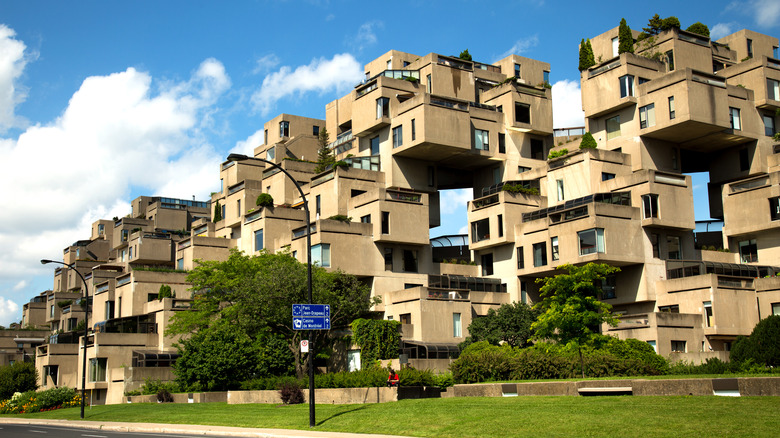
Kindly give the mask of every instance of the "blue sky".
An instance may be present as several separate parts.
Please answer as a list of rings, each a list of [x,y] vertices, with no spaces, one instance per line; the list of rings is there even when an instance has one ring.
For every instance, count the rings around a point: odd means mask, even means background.
[[[457,54],[467,48],[477,62],[493,62],[512,53],[551,63],[555,127],[581,126],[577,45],[581,38],[594,36],[616,26],[623,16],[634,30],[642,27],[653,14],[678,16],[684,28],[698,20],[708,25],[716,38],[745,27],[777,37],[780,19],[779,0],[684,2],[676,1],[634,2],[624,14],[605,2],[543,1],[399,1],[378,5],[355,1],[244,1],[222,2],[191,1],[20,1],[0,0],[0,183],[7,190],[0,213],[0,326],[21,319],[21,306],[33,296],[52,287],[52,268],[39,265],[40,258],[61,259],[62,248],[89,236],[89,225],[96,219],[129,214],[129,201],[141,194],[203,199],[219,188],[218,164],[230,151],[250,152],[259,142],[263,122],[282,112],[323,119],[325,104],[348,92],[362,75],[364,64],[392,49],[423,55],[428,53]],[[431,232],[435,235],[459,233],[464,227],[466,193],[446,192],[443,226]],[[697,203],[697,219],[708,218],[703,203]],[[706,180],[696,179],[696,187],[706,187]]]

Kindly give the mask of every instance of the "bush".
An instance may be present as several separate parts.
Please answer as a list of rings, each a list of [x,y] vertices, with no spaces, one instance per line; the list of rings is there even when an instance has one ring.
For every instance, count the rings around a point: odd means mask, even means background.
[[[598,145],[596,141],[590,132],[588,131],[583,135],[579,148],[582,149],[596,149]]]
[[[304,398],[303,393],[300,386],[296,383],[290,382],[285,382],[279,389],[280,398],[284,404],[300,404],[304,402]]]
[[[174,401],[173,397],[169,391],[164,388],[160,388],[157,393],[156,396],[158,403],[170,403]]]
[[[710,36],[710,31],[708,27],[704,24],[700,22],[696,22],[688,27],[686,30],[689,32],[696,33],[703,36],[708,37]]]
[[[144,383],[140,389],[140,393],[137,395],[144,395],[159,394],[160,391],[165,391],[171,393],[183,392],[182,388],[176,382],[172,381],[168,381],[164,382],[158,379],[157,380],[153,380],[149,378],[146,378]]]
[[[751,360],[757,364],[770,367],[775,367],[780,366],[780,315],[772,315],[758,322],[751,333],[750,337],[738,337],[732,348],[730,355],[730,359],[735,362],[743,362]]]
[[[75,389],[67,387],[60,387],[39,392],[33,391],[27,391],[23,393],[17,392],[9,399],[0,402],[0,414],[11,414],[30,413],[79,406],[81,401],[80,396]]]
[[[551,160],[557,158],[562,157],[568,154],[569,153],[568,149],[564,149],[566,148],[556,151],[550,151],[548,155],[548,160]]]
[[[33,391],[38,388],[37,382],[38,378],[38,374],[34,364],[30,362],[17,362],[9,366],[0,367],[0,400],[8,399],[12,397],[15,393],[20,392]]]
[[[261,193],[256,200],[256,205],[262,207],[273,207],[274,205],[274,200],[272,196],[268,193]]]
[[[300,387],[308,387],[308,381],[300,380],[294,377],[288,376],[268,376],[270,377],[259,378],[248,380],[241,382],[240,387],[241,390],[277,390],[286,384],[296,384]],[[315,381],[319,375],[315,376]],[[318,383],[314,384],[319,387]]]
[[[388,375],[387,370],[375,366],[370,368],[351,372],[340,372],[315,375],[315,387],[320,388],[350,388],[373,387],[381,387],[386,386]],[[307,382],[305,386],[309,386]]]

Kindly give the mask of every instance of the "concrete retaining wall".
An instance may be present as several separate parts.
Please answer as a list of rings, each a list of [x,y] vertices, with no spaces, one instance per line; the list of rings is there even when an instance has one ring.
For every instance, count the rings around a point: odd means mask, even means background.
[[[198,403],[221,402],[227,402],[228,392],[207,392],[205,393],[176,393],[172,394],[174,403]],[[149,395],[131,396],[125,397],[125,401],[128,403],[157,403],[157,398],[156,394]]]
[[[349,404],[382,403],[398,400],[398,388],[380,387],[382,388],[337,388],[315,389],[315,400],[317,404]],[[278,404],[282,403],[278,391],[268,390],[263,391],[228,391],[227,404],[260,403]],[[308,404],[308,397],[309,393],[308,389],[303,389],[304,401]]]

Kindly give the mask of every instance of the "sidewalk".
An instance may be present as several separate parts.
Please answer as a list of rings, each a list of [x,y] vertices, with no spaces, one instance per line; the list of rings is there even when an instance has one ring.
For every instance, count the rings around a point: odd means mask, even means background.
[[[289,438],[311,438],[315,437],[330,438],[350,437],[355,438],[399,438],[399,436],[391,435],[367,434],[305,430],[270,429],[180,424],[164,424],[142,423],[90,421],[80,421],[14,418],[0,418],[0,424],[24,424],[46,426],[44,425],[78,428],[124,432],[189,434],[194,436],[201,435],[211,435],[235,437]]]

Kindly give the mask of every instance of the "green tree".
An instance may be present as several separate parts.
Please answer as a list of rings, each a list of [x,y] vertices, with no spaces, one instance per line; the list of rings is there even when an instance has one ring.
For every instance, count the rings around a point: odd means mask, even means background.
[[[24,392],[38,389],[37,381],[38,377],[38,373],[33,362],[17,362],[12,365],[0,367],[0,400],[5,400],[11,398],[15,392]]]
[[[319,132],[318,139],[318,158],[317,162],[318,164],[314,171],[317,173],[322,172],[328,168],[328,166],[332,166],[336,161],[334,152],[329,147],[329,134],[326,128],[324,128]]]
[[[751,333],[749,337],[739,337],[732,347],[730,354],[730,359],[735,362],[744,362],[751,359],[756,363],[762,365],[775,367],[780,366],[780,315],[772,315],[758,322]]]
[[[618,35],[619,41],[618,54],[627,53],[634,53],[634,41],[632,33],[630,28],[627,24],[625,18],[622,18],[619,26],[619,30]]]
[[[579,57],[579,70],[583,71],[595,65],[595,58],[591,43],[589,39],[585,40],[583,39],[580,44]]]
[[[674,28],[680,29],[682,27],[678,18],[674,16],[670,16],[662,20],[661,27],[659,28],[663,31],[666,31],[671,29]]]
[[[461,350],[475,342],[486,341],[493,345],[499,345],[502,341],[513,347],[525,347],[530,345],[530,339],[533,333],[530,327],[536,318],[537,314],[528,304],[517,302],[509,304],[503,304],[498,310],[490,309],[486,316],[474,318],[468,328],[469,335],[461,345]]]
[[[216,323],[225,323],[235,326],[253,339],[270,334],[282,336],[295,358],[295,367],[298,377],[303,377],[305,368],[301,360],[299,345],[304,333],[292,328],[291,304],[308,302],[306,265],[299,262],[287,252],[265,253],[249,256],[233,248],[227,261],[197,261],[198,265],[188,273],[187,280],[192,284],[193,300],[191,312],[178,312],[172,317],[168,328],[171,334],[186,334],[205,329]],[[353,320],[364,315],[377,300],[370,300],[370,288],[355,277],[339,271],[329,272],[314,265],[312,274],[313,298],[314,303],[330,305],[331,327],[346,327]],[[325,330],[315,330],[312,337],[308,339],[313,347],[320,351],[329,346],[332,341]]]
[[[540,289],[542,300],[535,304],[534,309],[540,312],[538,319],[532,324],[535,340],[553,340],[560,344],[577,348],[579,355],[582,375],[584,379],[584,363],[582,353],[582,347],[587,345],[598,335],[602,322],[614,326],[618,321],[612,314],[610,305],[598,300],[598,296],[601,291],[600,282],[606,279],[608,275],[618,272],[619,268],[603,264],[589,263],[583,266],[575,266],[568,264],[561,265],[559,269],[566,272],[554,276],[536,279],[542,285]]]
[[[174,293],[169,285],[163,284],[162,284],[159,289],[158,294],[158,300],[161,300],[160,301],[164,298],[170,298],[174,297]]]
[[[686,31],[698,34],[707,37],[711,36],[710,35],[710,31],[707,25],[704,24],[700,22],[696,22],[688,27]]]
[[[651,36],[656,35],[660,33],[662,29],[661,28],[663,24],[663,20],[660,18],[659,14],[655,14],[648,22],[648,27],[642,28],[644,33]]]
[[[598,146],[596,141],[590,132],[588,131],[583,135],[579,148],[582,149],[594,149]]]
[[[472,57],[469,52],[468,49],[466,49],[460,53],[459,58],[463,60],[472,61]]]
[[[222,220],[222,210],[219,201],[216,201],[214,207],[213,222],[218,222]]]
[[[400,322],[391,320],[376,320],[359,318],[353,321],[351,325],[354,343],[359,346],[361,350],[361,363],[364,368],[370,368],[377,360],[397,358],[399,350],[401,338],[400,333]]]

